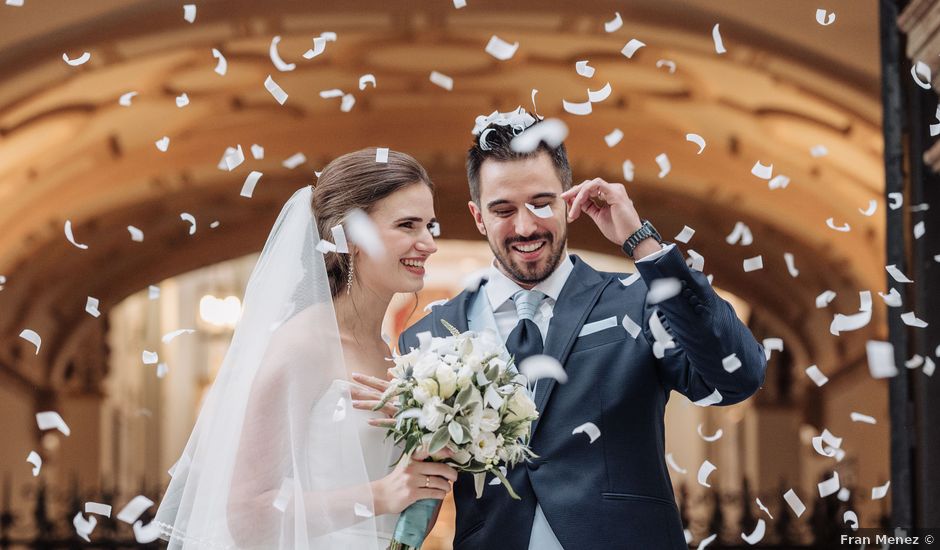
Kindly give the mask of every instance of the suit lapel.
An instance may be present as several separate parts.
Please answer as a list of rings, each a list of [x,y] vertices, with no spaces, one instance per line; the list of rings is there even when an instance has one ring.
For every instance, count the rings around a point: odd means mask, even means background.
[[[431,316],[433,320],[431,330],[433,336],[443,337],[450,336],[440,320],[445,320],[461,332],[466,332],[468,330],[468,320],[467,315],[468,305],[476,294],[476,291],[463,290],[463,292],[448,302],[440,306],[432,308]]]
[[[606,285],[607,280],[577,256],[572,256],[574,267],[565,284],[553,309],[553,315],[546,337],[544,353],[555,358],[567,369],[566,359],[586,319]],[[538,391],[535,397],[538,411],[543,411],[557,382],[551,378],[546,378],[539,381]],[[530,432],[534,435],[542,414],[534,423]]]

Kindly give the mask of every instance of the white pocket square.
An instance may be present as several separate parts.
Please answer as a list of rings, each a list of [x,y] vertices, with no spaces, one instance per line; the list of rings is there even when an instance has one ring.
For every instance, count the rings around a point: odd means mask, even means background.
[[[617,327],[618,324],[616,315],[602,320],[584,324],[578,336],[579,338],[585,336],[610,328]]]

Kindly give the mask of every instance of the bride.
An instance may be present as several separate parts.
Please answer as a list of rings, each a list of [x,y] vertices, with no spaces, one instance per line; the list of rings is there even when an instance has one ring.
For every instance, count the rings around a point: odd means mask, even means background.
[[[323,169],[315,189],[307,186],[294,193],[280,213],[248,282],[243,312],[222,365],[204,403],[184,452],[170,471],[171,478],[155,519],[171,549],[224,548],[385,550],[400,512],[418,499],[444,499],[457,472],[422,455],[397,462],[402,450],[371,425],[387,424],[396,411],[391,405],[375,413],[371,410],[383,388],[390,351],[381,334],[381,323],[393,294],[422,289],[425,260],[435,252],[432,183],[421,165],[407,154],[389,150],[387,163],[376,162],[376,149],[370,148],[340,156]]]

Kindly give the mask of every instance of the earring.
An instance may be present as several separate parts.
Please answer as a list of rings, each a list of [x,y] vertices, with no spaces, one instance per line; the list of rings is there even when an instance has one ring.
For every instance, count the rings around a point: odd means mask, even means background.
[[[349,256],[349,267],[347,281],[347,295],[350,295],[354,276],[354,257],[351,253]]]

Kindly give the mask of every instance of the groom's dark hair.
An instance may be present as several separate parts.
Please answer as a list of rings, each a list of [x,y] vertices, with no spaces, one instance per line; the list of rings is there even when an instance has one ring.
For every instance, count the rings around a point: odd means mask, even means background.
[[[561,143],[558,147],[551,147],[542,141],[536,149],[530,152],[516,152],[510,148],[510,142],[518,132],[508,125],[491,124],[474,138],[474,142],[467,154],[466,166],[471,200],[480,206],[480,169],[485,160],[506,161],[518,160],[536,156],[543,151],[549,155],[558,177],[561,182],[563,191],[572,187],[572,173],[568,160],[565,144]],[[485,148],[481,147],[480,140],[484,136]],[[531,127],[543,121],[536,121]]]

